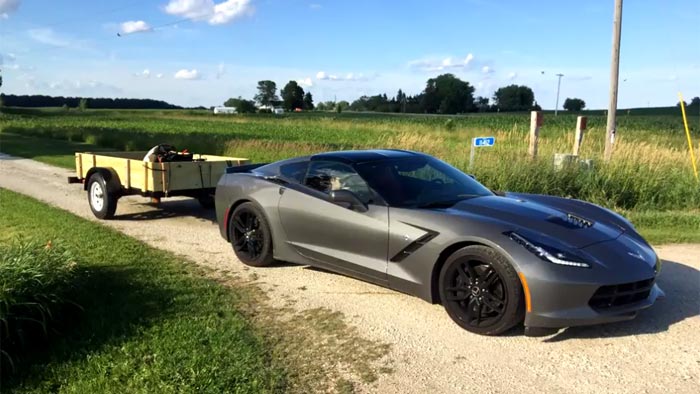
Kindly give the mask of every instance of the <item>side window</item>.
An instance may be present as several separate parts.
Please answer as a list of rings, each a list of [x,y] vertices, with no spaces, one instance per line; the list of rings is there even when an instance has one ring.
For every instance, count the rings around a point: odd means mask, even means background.
[[[309,187],[327,194],[335,190],[348,190],[353,192],[363,201],[367,203],[372,199],[372,192],[367,184],[357,173],[353,168],[345,164],[334,162],[312,161],[310,165],[308,173],[303,183]]]
[[[305,181],[304,180],[309,162],[307,161],[300,162],[295,162],[287,164],[281,165],[279,171],[281,177],[288,180],[301,184]]]

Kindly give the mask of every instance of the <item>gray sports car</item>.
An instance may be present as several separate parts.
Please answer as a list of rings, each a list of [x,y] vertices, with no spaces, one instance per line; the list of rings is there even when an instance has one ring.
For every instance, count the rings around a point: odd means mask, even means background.
[[[370,150],[330,152],[271,163],[229,168],[216,189],[216,211],[222,237],[231,243],[238,258],[245,264],[264,267],[278,260],[320,267],[413,295],[432,303],[442,303],[451,319],[468,331],[489,335],[499,334],[524,321],[526,335],[544,335],[563,327],[629,320],[663,294],[655,282],[661,263],[654,251],[626,219],[610,210],[582,201],[551,196],[492,192],[468,175],[435,158],[421,153],[399,150]]]

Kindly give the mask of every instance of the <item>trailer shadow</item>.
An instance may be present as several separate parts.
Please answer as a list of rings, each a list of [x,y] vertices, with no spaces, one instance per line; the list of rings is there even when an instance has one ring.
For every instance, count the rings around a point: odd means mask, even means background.
[[[628,321],[594,326],[570,327],[547,339],[543,342],[558,342],[570,339],[585,339],[615,337],[635,335],[653,334],[667,331],[669,327],[684,320],[695,317],[700,316],[700,271],[682,263],[664,260],[661,272],[656,282],[665,293],[666,297],[657,301],[653,306],[646,310],[641,311],[635,319]]]
[[[212,222],[216,222],[216,214],[214,209],[203,208],[195,199],[179,199],[175,200],[164,200],[157,204],[148,202],[128,201],[127,210],[136,210],[138,211],[119,214],[115,215],[114,220],[127,221],[140,221],[170,219],[180,217],[191,217]]]

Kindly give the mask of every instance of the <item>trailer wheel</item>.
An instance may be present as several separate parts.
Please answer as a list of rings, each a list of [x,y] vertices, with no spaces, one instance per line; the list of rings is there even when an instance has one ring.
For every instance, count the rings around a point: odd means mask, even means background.
[[[87,191],[88,201],[92,212],[98,219],[112,219],[116,210],[118,198],[117,192],[111,191],[103,174],[99,173],[95,173],[89,177]]]

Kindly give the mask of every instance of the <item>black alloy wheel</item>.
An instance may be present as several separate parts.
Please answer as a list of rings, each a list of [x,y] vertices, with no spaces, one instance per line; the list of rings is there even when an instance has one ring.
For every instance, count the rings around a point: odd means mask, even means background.
[[[267,222],[257,207],[250,203],[244,203],[237,207],[231,215],[229,231],[230,231],[230,239],[235,253],[240,260],[245,264],[253,266],[265,266],[269,265],[273,262],[272,251],[272,246],[270,232]]]
[[[454,253],[446,262],[440,275],[440,294],[443,305],[452,319],[465,329],[480,334],[493,335],[501,333],[511,328],[523,319],[524,311],[523,291],[517,274],[509,262],[493,249],[483,246],[469,246]]]

